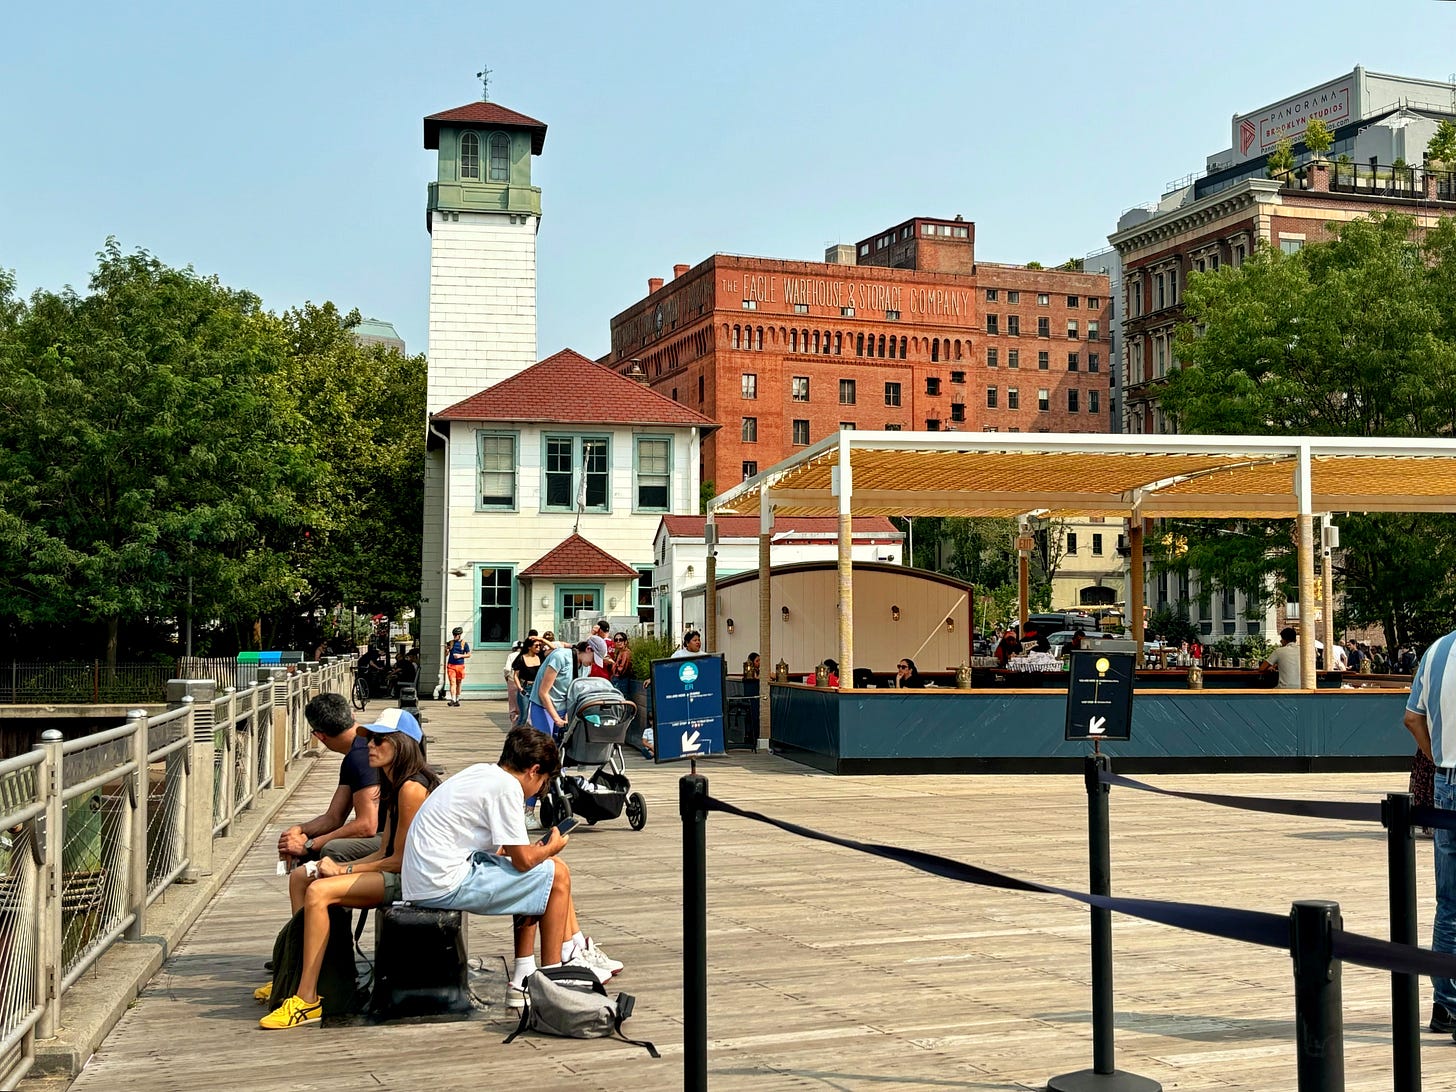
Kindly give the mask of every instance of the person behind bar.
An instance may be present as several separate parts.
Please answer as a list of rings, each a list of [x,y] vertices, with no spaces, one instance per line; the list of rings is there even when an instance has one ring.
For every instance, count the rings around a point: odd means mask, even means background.
[[[1291,627],[1287,627],[1280,631],[1281,645],[1267,655],[1261,666],[1278,671],[1277,689],[1299,689],[1301,684],[1300,659],[1296,630]]]

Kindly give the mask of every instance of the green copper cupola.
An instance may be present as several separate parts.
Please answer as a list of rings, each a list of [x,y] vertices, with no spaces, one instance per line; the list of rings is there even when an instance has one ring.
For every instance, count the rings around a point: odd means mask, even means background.
[[[429,184],[427,226],[435,221],[434,213],[486,212],[539,217],[541,210],[541,190],[531,184],[531,158],[542,153],[547,125],[492,102],[481,101],[428,116],[424,119],[424,148],[437,151],[437,179]]]

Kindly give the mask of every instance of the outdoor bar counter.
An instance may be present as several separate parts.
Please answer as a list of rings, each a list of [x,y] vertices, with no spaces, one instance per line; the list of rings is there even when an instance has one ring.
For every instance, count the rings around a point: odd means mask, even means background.
[[[1047,673],[1040,688],[1015,687],[833,690],[794,683],[771,683],[771,749],[785,757],[837,774],[1016,772],[1049,772],[1079,769],[1088,744],[1063,740],[1066,703],[1065,674]],[[1408,770],[1416,748],[1401,720],[1408,691],[1401,689],[1240,690],[1149,687],[1141,672],[1133,703],[1131,740],[1104,745],[1123,772],[1263,772],[1320,770]],[[1258,672],[1241,671],[1246,678],[1258,678]]]

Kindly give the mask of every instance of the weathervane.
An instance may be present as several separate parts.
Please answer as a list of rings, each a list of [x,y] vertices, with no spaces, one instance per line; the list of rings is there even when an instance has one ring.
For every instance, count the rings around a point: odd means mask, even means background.
[[[482,101],[489,101],[489,80],[492,73],[488,67],[483,67],[482,70],[476,73],[476,77],[482,81]]]

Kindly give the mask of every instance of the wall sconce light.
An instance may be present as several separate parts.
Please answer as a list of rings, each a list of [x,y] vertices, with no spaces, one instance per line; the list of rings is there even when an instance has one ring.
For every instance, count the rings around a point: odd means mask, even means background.
[[[550,606],[550,599],[546,596],[542,596],[540,602],[541,609],[548,609]]]
[[[685,574],[687,576],[691,576],[695,573],[695,568],[693,564],[686,565]]]
[[[898,622],[900,619],[900,608],[896,605],[892,605],[891,612],[892,621]]]
[[[945,625],[948,632],[954,632],[955,626],[954,618],[948,616],[945,620]]]
[[[789,608],[785,605],[781,607],[781,614],[785,620],[788,618],[790,613]]]
[[[463,568],[455,568],[450,571],[450,575],[457,578],[464,578],[467,574]]]
[[[731,617],[726,620],[726,628],[729,635],[733,634],[735,629],[735,621]]]

